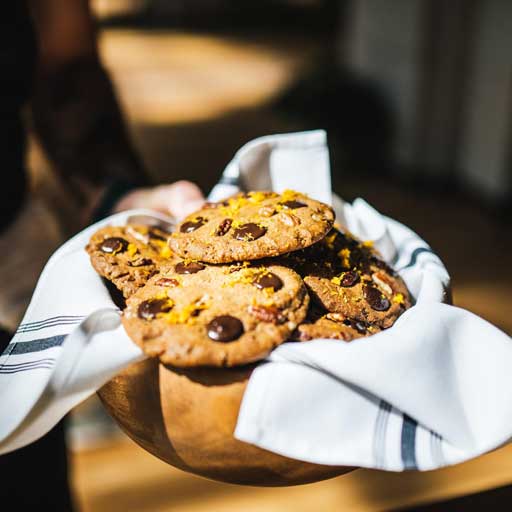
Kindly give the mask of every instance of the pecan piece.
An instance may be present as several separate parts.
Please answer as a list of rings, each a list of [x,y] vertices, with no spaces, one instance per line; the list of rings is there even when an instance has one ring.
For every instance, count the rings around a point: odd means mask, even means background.
[[[163,277],[159,279],[154,283],[158,286],[162,286],[166,287],[167,286],[171,287],[175,287],[179,285],[179,281],[177,279],[173,278],[167,278]]]
[[[275,306],[250,305],[248,309],[249,313],[254,316],[258,319],[264,322],[268,322],[276,324],[282,324],[287,321],[285,317],[279,309]]]
[[[269,206],[264,206],[260,208],[258,212],[261,216],[266,217],[270,217],[274,215],[275,214],[275,210],[273,207]]]
[[[373,282],[384,292],[391,295],[393,292],[392,286],[393,282],[387,277],[385,273],[379,271],[374,273],[373,273],[371,277]]]
[[[339,313],[328,313],[324,316],[326,316],[326,318],[332,321],[339,322],[343,322],[346,318],[345,316]]]
[[[279,217],[282,222],[286,225],[290,227],[296,226],[300,224],[300,219],[296,216],[292,214],[284,212],[282,212]]]

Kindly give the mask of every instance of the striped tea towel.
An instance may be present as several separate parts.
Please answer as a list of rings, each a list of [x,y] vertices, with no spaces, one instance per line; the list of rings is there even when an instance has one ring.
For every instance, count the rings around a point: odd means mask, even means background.
[[[328,154],[324,131],[263,137],[244,146],[235,156],[209,198],[219,200],[240,189],[271,188],[278,191],[291,187],[333,204],[339,220],[355,234],[374,243],[405,280],[417,303],[389,329],[370,338],[347,343],[331,340],[317,340],[306,343],[285,343],[252,373],[242,404],[235,433],[236,438],[287,456],[316,463],[360,466],[399,471],[406,469],[431,469],[466,460],[507,442],[512,433],[512,404],[507,396],[511,383],[512,345],[508,336],[469,312],[444,304],[450,280],[442,263],[425,242],[405,226],[379,214],[361,198],[348,205],[331,193]],[[84,247],[92,233],[105,224],[124,224],[131,220],[170,221],[151,212],[133,211],[112,216],[90,227],[63,245],[52,257],[41,276],[27,313],[8,349],[0,357],[0,406],[3,413],[0,417],[0,454],[26,445],[44,434],[71,408],[91,394],[125,366],[144,357],[120,327],[119,314],[103,284],[90,265]]]

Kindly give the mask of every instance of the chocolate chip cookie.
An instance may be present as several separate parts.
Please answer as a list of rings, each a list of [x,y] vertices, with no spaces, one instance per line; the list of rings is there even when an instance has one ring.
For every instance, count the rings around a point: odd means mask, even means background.
[[[335,339],[350,341],[357,338],[366,337],[381,331],[380,327],[355,319],[346,317],[338,313],[328,313],[316,318],[307,317],[305,322],[299,325],[291,338],[297,341],[307,341],[320,338]]]
[[[358,322],[381,329],[390,327],[394,322],[411,304],[409,293],[402,279],[382,259],[376,250],[369,244],[358,240],[349,234],[333,229],[323,240],[304,250],[291,253],[280,259],[282,263],[288,265],[302,276],[312,299],[328,313],[338,313],[343,320]],[[311,331],[312,327],[301,329]],[[317,326],[315,332],[319,332]],[[326,322],[320,323],[325,326]]]
[[[201,366],[230,366],[246,364],[264,358],[273,348],[282,343],[305,317],[309,302],[309,297],[301,278],[291,269],[276,265],[252,265],[248,262],[231,265],[208,265],[197,261],[183,260],[165,272],[151,278],[146,285],[127,300],[127,307],[123,315],[123,323],[128,334],[149,356],[158,357],[164,363],[179,367]]]
[[[207,203],[204,208],[184,220],[170,239],[170,248],[182,257],[212,263],[225,263],[271,257],[308,247],[324,237],[334,223],[334,211],[328,206],[295,191],[286,191],[281,194],[270,192],[252,192],[239,194],[221,203]]]
[[[123,294],[127,298],[147,282],[147,280],[167,265],[171,265],[176,259],[167,243],[169,234],[155,227],[150,227],[139,225],[127,225],[120,227],[109,226],[101,229],[92,236],[86,249],[90,256],[93,267],[99,274],[112,282]]]

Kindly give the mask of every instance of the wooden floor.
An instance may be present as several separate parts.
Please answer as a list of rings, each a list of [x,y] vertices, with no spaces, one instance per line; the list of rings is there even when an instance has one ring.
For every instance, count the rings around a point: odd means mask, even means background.
[[[84,512],[166,512],[170,511],[189,512],[213,511],[218,512],[261,512],[286,512],[339,511],[361,512],[396,509],[405,505],[413,505],[479,491],[512,482],[512,447],[508,447],[465,464],[428,473],[394,474],[371,470],[358,470],[345,476],[314,484],[287,488],[258,488],[219,483],[184,473],[165,464],[124,438],[104,448],[75,454],[72,459],[74,471],[74,483],[77,500]]]
[[[257,38],[240,39],[169,32],[109,31],[102,35],[101,48],[125,104],[134,138],[153,174],[163,180],[186,178],[196,180],[206,191],[215,183],[220,171],[240,145],[258,135],[303,128],[300,123],[286,119],[266,109],[265,105],[314,59],[318,48],[310,41],[273,38],[271,42]],[[512,447],[507,447],[462,465],[428,473],[391,474],[377,471],[361,470],[337,479],[301,487],[282,489],[262,489],[222,484],[195,477],[169,467],[123,437],[116,437],[91,450],[76,450],[72,453],[73,483],[78,506],[86,512],[165,511],[193,512],[320,511],[349,510],[353,512],[384,510],[465,494],[512,483]],[[382,211],[406,223],[432,244],[445,261],[453,277],[455,303],[477,313],[512,334],[511,298],[512,274],[504,266],[511,263],[512,243],[497,223],[471,202],[418,193],[382,180],[367,181],[335,168],[337,192],[348,199],[360,195]]]

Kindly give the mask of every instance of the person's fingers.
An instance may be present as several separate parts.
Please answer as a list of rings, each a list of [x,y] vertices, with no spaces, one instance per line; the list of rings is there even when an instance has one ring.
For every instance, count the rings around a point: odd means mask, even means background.
[[[177,218],[182,218],[198,210],[203,206],[205,202],[204,197],[203,199],[191,201],[182,204],[176,214],[172,214]]]
[[[112,209],[112,212],[115,213],[131,209],[144,208],[149,208],[156,209],[151,206],[151,189],[140,188],[129,192],[119,199]],[[165,210],[163,213],[167,213]]]
[[[198,186],[191,182],[185,181],[179,181],[169,185],[164,185],[157,187],[154,192],[154,202],[161,210],[165,209],[169,213],[179,219],[182,218],[200,208],[205,202],[204,196]]]
[[[204,197],[198,186],[191,182],[185,181],[179,181],[172,184],[163,185],[153,188],[135,190],[129,193],[120,200],[115,207],[113,211],[121,211],[136,208],[146,208],[155,210],[166,214],[170,214],[178,219],[182,218],[196,210],[202,207],[205,201]]]

